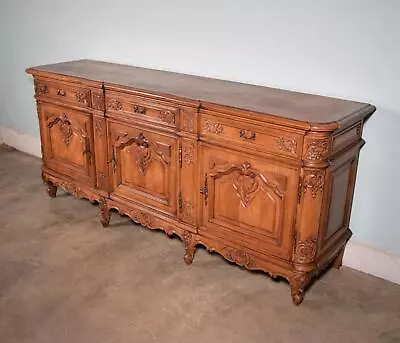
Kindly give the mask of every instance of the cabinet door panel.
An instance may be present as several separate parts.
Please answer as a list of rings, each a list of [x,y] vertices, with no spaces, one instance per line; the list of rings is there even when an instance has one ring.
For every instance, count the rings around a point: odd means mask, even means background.
[[[43,137],[43,155],[46,166],[60,173],[62,173],[81,182],[93,185],[95,177],[95,170],[92,151],[93,141],[92,118],[88,114],[60,106],[41,103],[39,109],[41,130]]]
[[[200,231],[205,234],[235,241],[251,249],[276,255],[282,257],[289,258],[292,247],[291,233],[293,229],[296,208],[298,171],[296,169],[257,157],[203,145],[202,150],[202,171],[203,185],[201,189],[203,205],[202,225]]]
[[[150,130],[118,123],[108,119],[109,135],[109,151],[111,163],[111,170],[113,177],[112,194],[146,203],[159,209],[176,215],[176,199],[177,139],[171,135],[154,132]]]

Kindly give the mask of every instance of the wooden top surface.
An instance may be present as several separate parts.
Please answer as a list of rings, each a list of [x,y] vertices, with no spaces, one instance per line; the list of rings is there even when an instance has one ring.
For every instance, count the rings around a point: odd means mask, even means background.
[[[39,66],[28,69],[28,73],[36,74],[42,72],[53,73],[95,81],[102,82],[106,85],[118,85],[133,88],[137,90],[148,91],[162,95],[172,95],[179,98],[194,100],[277,116],[299,121],[318,124],[328,124],[342,121],[353,114],[361,111],[366,116],[374,112],[375,108],[368,104],[327,97],[247,84],[176,73],[117,64],[88,60],[79,60],[68,62]]]

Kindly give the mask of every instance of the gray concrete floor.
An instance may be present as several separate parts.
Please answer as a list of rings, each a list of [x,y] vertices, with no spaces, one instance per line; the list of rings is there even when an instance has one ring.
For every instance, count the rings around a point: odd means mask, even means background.
[[[256,342],[400,342],[400,286],[347,268],[329,271],[309,290],[302,305],[298,307],[292,306],[288,284],[284,281],[276,282],[263,274],[246,271],[225,261],[217,255],[210,255],[203,249],[198,249],[193,264],[187,267],[183,262],[183,246],[179,239],[168,238],[165,234],[148,230],[134,224],[127,218],[114,214],[109,229],[103,229],[99,222],[98,207],[85,200],[78,200],[60,191],[55,199],[49,198],[41,181],[39,159],[2,147],[0,154],[0,343],[25,342],[56,343],[149,342],[227,342],[231,343]]]

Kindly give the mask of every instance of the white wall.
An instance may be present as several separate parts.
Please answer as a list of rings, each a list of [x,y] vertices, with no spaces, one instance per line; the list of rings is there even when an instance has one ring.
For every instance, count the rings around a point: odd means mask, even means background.
[[[375,247],[383,251],[400,254],[400,227],[398,218],[400,185],[400,146],[397,136],[400,125],[400,1],[394,0],[290,0],[239,1],[229,0],[111,1],[95,1],[71,0],[62,2],[49,0],[24,1],[20,0],[1,0],[0,5],[0,91],[0,125],[25,134],[39,136],[34,103],[32,79],[23,72],[28,66],[81,58],[90,58],[272,86],[375,103],[378,109],[365,128],[366,145],[362,151],[351,224],[354,234],[353,241]]]

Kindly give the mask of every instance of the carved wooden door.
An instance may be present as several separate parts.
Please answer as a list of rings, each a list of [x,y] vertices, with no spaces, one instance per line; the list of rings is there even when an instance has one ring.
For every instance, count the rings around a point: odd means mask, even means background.
[[[140,127],[130,126],[126,124],[120,124],[109,119],[108,124],[110,171],[113,178],[111,196],[117,195],[126,199],[131,199],[139,201],[155,207],[162,211],[175,214],[177,210],[177,190],[176,188],[177,182],[177,138],[169,134],[158,133],[149,129],[144,129]]]
[[[95,171],[93,151],[93,132],[91,115],[86,113],[59,106],[45,103],[40,103],[39,108],[43,155],[45,166],[80,182],[92,186],[95,182]]]
[[[297,202],[297,191],[298,171],[296,167],[287,166],[275,161],[218,148],[202,144],[201,151],[201,166],[200,176],[202,183],[200,191],[202,204],[202,223],[199,229],[202,234],[226,241],[230,241],[253,250],[289,259],[291,255],[292,243],[292,234]]]

